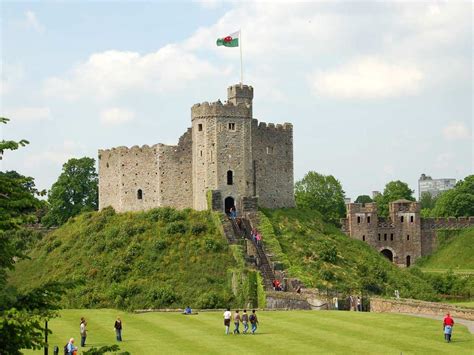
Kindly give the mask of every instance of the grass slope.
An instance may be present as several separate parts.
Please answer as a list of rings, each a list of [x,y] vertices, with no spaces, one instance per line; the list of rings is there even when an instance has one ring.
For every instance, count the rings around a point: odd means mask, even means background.
[[[474,228],[470,228],[459,233],[439,233],[438,239],[439,245],[438,249],[431,255],[421,260],[417,265],[424,269],[431,270],[445,270],[450,269],[464,273],[470,273],[474,272]]]
[[[290,276],[297,277],[310,286],[317,287],[322,289],[327,288],[343,292],[354,291],[360,291],[371,294],[379,294],[392,296],[395,289],[400,290],[400,294],[404,297],[433,300],[437,298],[432,287],[424,280],[410,273],[395,266],[364,242],[349,238],[335,227],[324,223],[318,212],[310,210],[296,209],[286,209],[268,210],[264,209],[260,214],[260,227],[263,232],[265,246],[269,249],[276,259],[284,264]]]
[[[126,309],[148,308],[181,307],[188,305],[205,308],[224,307],[230,304],[242,305],[232,291],[232,273],[237,271],[240,276],[245,272],[242,261],[236,262],[235,257],[241,256],[238,250],[232,251],[219,229],[214,215],[207,211],[199,212],[191,210],[177,211],[166,207],[145,212],[134,212],[117,214],[111,209],[105,209],[100,212],[87,213],[73,219],[57,230],[42,239],[29,254],[31,259],[19,262],[10,277],[10,282],[21,289],[34,287],[51,280],[60,281],[73,281],[78,286],[68,292],[63,305],[68,308],[95,308],[106,307]]]
[[[120,343],[121,351],[128,351],[132,354],[168,354],[172,353],[205,354],[261,354],[265,353],[280,354],[327,353],[352,354],[408,354],[413,353],[436,354],[446,353],[461,354],[471,354],[474,346],[474,338],[464,326],[456,325],[453,334],[453,342],[449,344],[444,343],[440,322],[435,320],[401,315],[335,311],[320,311],[258,312],[260,324],[257,335],[225,336],[221,312],[201,313],[195,316],[186,316],[174,313],[153,313],[141,314],[123,313],[113,310],[65,310],[61,312],[62,317],[52,320],[50,324],[53,334],[50,338],[50,347],[57,345],[61,348],[72,335],[79,342],[79,320],[82,315],[87,318],[89,333],[86,345],[98,347],[115,343],[115,335],[113,329],[115,317],[120,314],[124,324],[123,335],[124,342]],[[26,354],[39,354],[43,351],[25,351]]]

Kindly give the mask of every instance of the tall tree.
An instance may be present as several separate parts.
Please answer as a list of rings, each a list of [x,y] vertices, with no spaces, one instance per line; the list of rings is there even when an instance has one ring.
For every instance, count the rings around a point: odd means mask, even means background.
[[[363,204],[373,202],[372,198],[370,196],[366,195],[359,195],[355,201],[355,203],[361,203]]]
[[[435,206],[432,212],[435,217],[449,217],[474,216],[474,175],[468,175],[465,179],[458,182],[453,189],[447,191],[440,195],[436,202]]]
[[[388,217],[389,207],[389,203],[400,199],[404,199],[412,201],[416,201],[413,196],[414,190],[410,189],[407,183],[398,180],[387,183],[382,194],[378,195],[375,199],[379,216],[384,217]]]
[[[61,225],[66,222],[69,218],[86,211],[98,210],[98,176],[95,167],[95,159],[84,157],[80,159],[71,159],[63,165],[63,169],[61,174],[48,193],[49,211],[43,219],[43,223],[48,226],[57,225]]]
[[[344,192],[339,181],[331,175],[326,176],[313,171],[311,171],[306,174],[302,180],[295,183],[295,199],[298,207],[315,209],[320,212],[325,220],[339,225],[339,219],[345,216],[345,209]]]
[[[433,197],[431,193],[427,192],[423,192],[421,195],[420,200],[420,208],[423,209],[433,209],[436,203],[437,197]]]

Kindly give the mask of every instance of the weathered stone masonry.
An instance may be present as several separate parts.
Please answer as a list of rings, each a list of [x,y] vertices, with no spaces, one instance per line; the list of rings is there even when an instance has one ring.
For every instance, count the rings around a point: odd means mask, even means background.
[[[474,225],[474,217],[456,218],[420,218],[420,203],[406,200],[398,200],[389,204],[389,219],[384,219],[378,216],[376,203],[359,204],[355,203],[347,204],[347,217],[341,220],[343,232],[353,238],[364,241],[375,248],[396,264],[403,267],[407,267],[414,263],[419,257],[431,254],[437,248],[437,231],[443,229],[463,229]]]
[[[235,205],[239,211],[255,209],[257,203],[264,208],[294,207],[293,180],[293,126],[288,123],[275,125],[257,121],[252,116],[253,87],[239,84],[228,87],[228,100],[224,103],[220,102],[195,104],[191,109],[192,126],[180,139],[176,146],[159,144],[132,148],[121,147],[104,150],[99,150],[99,207],[113,206],[117,211],[143,210],[163,206],[203,210],[208,208],[207,191],[211,192],[212,209],[223,210]]]

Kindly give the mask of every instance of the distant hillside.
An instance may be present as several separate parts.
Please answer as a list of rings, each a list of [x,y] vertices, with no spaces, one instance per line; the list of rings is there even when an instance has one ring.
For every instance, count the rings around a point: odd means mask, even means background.
[[[20,288],[30,288],[50,280],[77,282],[77,287],[69,291],[65,298],[64,306],[70,308],[88,308],[109,307],[133,309],[146,308],[182,307],[188,305],[205,308],[224,307],[229,305],[242,306],[251,298],[256,298],[256,273],[245,269],[242,253],[238,246],[230,247],[220,231],[219,220],[215,214],[190,210],[178,211],[168,208],[162,208],[144,212],[116,214],[113,209],[83,214],[73,219],[40,241],[29,254],[32,259],[19,262],[9,281]]]
[[[349,238],[335,227],[324,223],[318,212],[310,210],[294,209],[286,209],[268,210],[264,209],[260,214],[260,225],[265,239],[264,243],[277,260],[281,262],[288,271],[290,276],[299,278],[307,285],[323,289],[327,288],[344,292],[361,290],[365,293],[378,294],[393,296],[394,290],[398,289],[403,297],[426,299],[437,299],[433,289],[426,281],[406,271],[395,266],[366,243]]]
[[[436,269],[440,270],[444,269],[463,270],[474,269],[474,227],[460,232],[446,231],[442,231],[438,234],[439,242],[439,247],[433,254],[421,260],[417,265],[423,268],[430,269]]]

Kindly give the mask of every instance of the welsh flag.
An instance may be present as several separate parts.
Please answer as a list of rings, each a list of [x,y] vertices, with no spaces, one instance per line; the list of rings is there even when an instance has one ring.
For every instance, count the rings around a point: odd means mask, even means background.
[[[239,43],[240,31],[237,31],[223,38],[219,38],[216,42],[217,46],[236,47],[240,46],[239,45]]]

